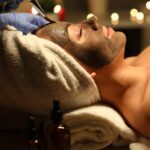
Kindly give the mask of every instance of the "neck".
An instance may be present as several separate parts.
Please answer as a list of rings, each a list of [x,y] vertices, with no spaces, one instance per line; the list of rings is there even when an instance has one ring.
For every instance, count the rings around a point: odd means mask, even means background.
[[[92,75],[99,90],[103,102],[104,101],[107,103],[114,105],[118,105],[118,100],[119,102],[122,98],[122,96],[126,89],[130,86],[131,82],[133,82],[135,76],[134,74],[133,76],[135,67],[134,67],[125,61],[124,56],[124,49],[121,49],[120,51],[114,60],[109,64],[102,67],[98,69],[94,69],[90,67],[87,66],[81,62],[79,62],[87,71],[88,73]],[[94,71],[95,75],[93,76],[92,74]]]
[[[110,103],[114,105],[117,105],[118,101],[120,101],[121,97],[122,97],[123,93],[126,89],[128,86],[130,82],[130,77],[129,70],[132,70],[130,65],[126,63],[122,54],[122,52],[120,52],[120,56],[119,54],[112,63],[101,68],[96,71],[96,74],[95,81],[97,85],[100,92],[101,97],[103,101]]]

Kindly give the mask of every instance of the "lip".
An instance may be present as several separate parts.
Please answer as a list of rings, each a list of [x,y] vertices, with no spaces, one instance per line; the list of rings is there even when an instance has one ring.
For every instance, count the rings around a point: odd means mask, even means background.
[[[106,37],[111,38],[114,32],[114,30],[110,27],[102,26],[102,28],[103,32]]]

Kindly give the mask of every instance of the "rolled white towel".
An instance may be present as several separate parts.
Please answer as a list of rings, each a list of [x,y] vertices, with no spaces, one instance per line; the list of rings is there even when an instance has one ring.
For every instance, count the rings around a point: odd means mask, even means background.
[[[64,115],[64,122],[70,127],[71,131],[71,142],[72,150],[98,150],[108,146],[109,145],[113,144],[119,146],[124,146],[122,145],[128,144],[132,142],[137,141],[137,136],[133,130],[127,126],[124,120],[120,114],[112,108],[108,106],[102,105],[93,105],[95,106],[91,106],[72,111]]]

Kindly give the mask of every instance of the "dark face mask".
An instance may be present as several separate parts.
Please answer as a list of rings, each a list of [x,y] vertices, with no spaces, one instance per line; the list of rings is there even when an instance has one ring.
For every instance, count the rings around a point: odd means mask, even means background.
[[[102,67],[104,65],[109,64],[112,60],[113,57],[104,53],[103,52],[102,50],[104,46],[103,43],[107,44],[106,45],[110,45],[109,49],[114,49],[114,48],[107,40],[108,44],[105,40],[104,43],[101,39],[98,44],[92,45],[87,43],[85,44],[80,45],[70,40],[69,36],[68,35],[68,26],[71,24],[67,22],[58,22],[56,23],[51,24],[44,26],[46,27],[41,28],[43,33],[48,37],[49,37],[50,40],[59,45],[63,48],[73,56],[87,65],[94,68]],[[92,26],[92,24],[90,21],[84,22],[86,21],[80,23],[83,24],[83,23],[89,26]]]

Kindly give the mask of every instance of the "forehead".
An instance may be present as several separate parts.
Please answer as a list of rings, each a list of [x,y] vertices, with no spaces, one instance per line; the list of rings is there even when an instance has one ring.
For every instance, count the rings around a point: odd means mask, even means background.
[[[57,29],[61,30],[62,28],[62,30],[66,28],[67,26],[71,24],[72,23],[66,22],[58,22],[54,23],[48,24],[45,26],[43,26],[48,28],[51,29]]]
[[[45,35],[50,36],[48,37],[55,36],[60,36],[62,34],[67,34],[67,29],[70,23],[68,22],[57,22],[55,23],[50,23],[43,26],[32,32],[34,34],[38,36],[43,37]]]

